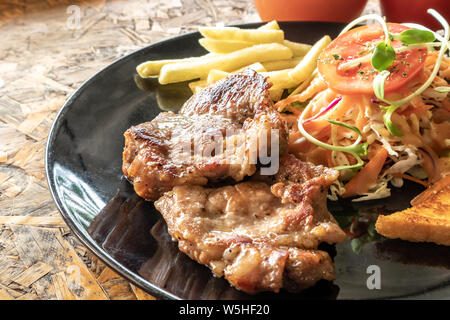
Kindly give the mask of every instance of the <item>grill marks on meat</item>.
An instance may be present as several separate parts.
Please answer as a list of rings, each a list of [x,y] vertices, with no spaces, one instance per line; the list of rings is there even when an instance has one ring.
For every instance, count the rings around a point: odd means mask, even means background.
[[[249,148],[257,142],[258,148],[264,147],[272,153],[270,142],[260,137],[270,135],[272,130],[279,130],[279,154],[284,153],[287,148],[287,131],[284,124],[273,107],[268,91],[270,85],[263,77],[252,70],[247,70],[243,73],[232,75],[203,90],[189,99],[177,114],[170,112],[160,113],[154,120],[132,127],[125,132],[125,144],[122,170],[124,174],[134,185],[136,193],[147,200],[156,200],[165,192],[170,190],[175,186],[187,184],[194,185],[202,185],[230,177],[237,181],[256,172],[255,150]],[[224,150],[216,154],[215,150]]]
[[[247,166],[239,166],[225,163],[224,156],[211,157],[193,154],[193,146],[200,145],[206,150],[213,149],[215,145],[212,138],[216,135],[224,136],[227,128],[236,128],[232,122],[224,118],[206,115],[198,119],[185,117],[184,115],[167,112],[160,114],[152,121],[128,129],[125,133],[125,146],[123,156],[123,172],[126,177],[133,182],[134,188],[137,194],[147,200],[155,200],[166,191],[171,190],[173,186],[186,184],[199,185],[206,185],[209,179],[218,179],[227,177],[234,174],[233,171],[242,171],[249,174],[253,173],[254,168]]]
[[[268,93],[271,84],[266,81],[265,78],[248,68],[243,74],[233,75],[211,86],[205,88],[198,94],[192,96],[183,106],[179,112],[187,116],[192,116],[204,114],[212,114],[221,116],[241,125],[248,119],[255,117],[261,114],[268,114],[277,115],[273,108],[273,103]],[[271,110],[267,110],[269,106]]]
[[[316,249],[321,242],[335,243],[344,241],[346,236],[326,208],[326,196],[327,188],[338,176],[338,172],[332,169],[305,164],[290,154],[280,158],[280,171],[273,179],[273,184],[256,181],[243,182],[235,185],[218,188],[207,188],[200,186],[178,186],[155,202],[155,206],[162,214],[168,226],[169,233],[178,243],[180,250],[196,261],[209,267],[216,276],[223,276],[235,287],[246,292],[273,291],[278,292],[283,286],[289,290],[297,290],[309,287],[321,279],[334,280],[334,266],[328,253]]]

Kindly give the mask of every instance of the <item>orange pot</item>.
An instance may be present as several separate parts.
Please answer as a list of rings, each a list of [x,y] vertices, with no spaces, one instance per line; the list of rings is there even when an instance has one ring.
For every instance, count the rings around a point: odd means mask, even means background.
[[[382,12],[386,17],[388,22],[395,22],[399,23],[410,22],[418,23],[428,27],[434,30],[442,29],[443,27],[430,15],[426,12],[428,8],[432,8],[438,11],[450,24],[450,0],[381,0],[380,4]]]
[[[264,21],[278,20],[279,21],[318,21],[339,22],[343,22],[347,23],[356,18],[361,14],[368,0],[254,0],[255,5],[260,18]]]

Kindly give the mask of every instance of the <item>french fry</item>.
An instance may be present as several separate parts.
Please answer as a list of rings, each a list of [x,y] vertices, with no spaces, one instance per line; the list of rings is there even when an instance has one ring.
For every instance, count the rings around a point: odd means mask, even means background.
[[[202,27],[198,30],[204,37],[212,39],[221,40],[234,40],[251,42],[258,43],[282,43],[284,39],[284,33],[282,30],[262,29],[242,29],[235,27]]]
[[[317,75],[318,74],[316,70],[308,77],[308,78],[299,85],[298,86],[297,88],[293,90],[289,96],[289,97],[302,92],[302,91],[306,89],[306,88],[312,81]]]
[[[160,72],[161,68],[165,65],[174,63],[192,61],[196,59],[194,58],[187,58],[183,59],[171,59],[163,60],[147,61],[140,64],[136,67],[136,70],[140,76],[144,78],[152,76],[157,76]]]
[[[269,89],[269,93],[272,100],[276,101],[280,100],[284,90],[296,87],[299,83],[288,76],[289,72],[293,69],[285,69],[283,70],[260,73],[267,77],[268,82],[272,83],[272,87]]]
[[[201,38],[198,43],[208,51],[212,53],[224,54],[243,49],[255,45],[255,43],[246,41],[232,40],[219,40],[207,38]]]
[[[287,69],[283,70],[267,72],[260,73],[267,78],[268,76],[267,81],[272,83],[274,87],[286,89],[296,87],[298,84],[298,82],[291,78],[290,78],[288,74],[294,69]]]
[[[254,42],[235,40],[221,40],[206,38],[199,39],[199,44],[211,53],[224,54],[238,50],[258,44]],[[310,50],[312,46],[308,44],[293,42],[288,40],[284,40],[282,44],[288,47],[292,50],[295,57],[303,57]]]
[[[312,47],[311,45],[302,43],[295,42],[287,40],[285,40],[284,39],[283,44],[291,49],[296,57],[305,56],[309,51]]]
[[[244,70],[245,69],[249,68],[257,72],[265,72],[267,71],[263,65],[259,62],[257,62],[250,65],[245,66],[232,72],[233,73],[240,72]]]
[[[289,72],[289,76],[293,79],[299,83],[305,81],[312,74],[315,69],[317,65],[317,60],[320,54],[325,47],[331,42],[331,38],[327,35],[326,35],[314,44],[311,49],[294,69]]]
[[[209,85],[218,81],[228,76],[230,73],[224,71],[213,69],[211,71],[210,69],[206,82],[207,80],[207,84]]]
[[[280,30],[280,28],[276,20],[273,20],[263,25],[258,28],[260,30]]]
[[[136,70],[141,77],[145,78],[153,76],[158,76],[162,67],[167,64],[170,64],[182,62],[187,62],[205,58],[210,57],[214,54],[209,53],[199,57],[192,57],[180,59],[170,59],[147,61],[140,64],[136,67]]]
[[[273,71],[285,69],[290,69],[295,67],[302,59],[302,57],[295,57],[291,59],[279,60],[277,60],[265,62],[262,64],[266,71]]]
[[[284,90],[284,88],[274,86],[270,88],[269,91],[270,98],[274,101],[276,101],[280,100]]]
[[[208,85],[208,84],[206,80],[200,80],[192,82],[191,82],[188,84],[191,91],[195,94]]]
[[[161,69],[159,80],[160,84],[165,84],[197,79],[205,79],[211,69],[215,69],[228,72],[256,62],[264,62],[276,59],[290,59],[293,55],[292,51],[288,48],[278,43],[272,43],[270,44],[261,44],[239,50],[228,54],[209,57],[192,61],[169,64],[164,65]]]

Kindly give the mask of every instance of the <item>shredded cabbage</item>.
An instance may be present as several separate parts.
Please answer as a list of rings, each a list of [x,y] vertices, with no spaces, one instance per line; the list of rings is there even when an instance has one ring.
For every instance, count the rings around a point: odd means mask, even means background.
[[[422,163],[423,163],[423,159],[417,151],[417,148],[413,146],[395,146],[392,148],[398,151],[403,153],[398,159],[393,159],[397,162],[389,168],[385,173],[387,175],[397,173],[404,173],[409,170],[413,167]]]
[[[377,138],[376,140],[377,140],[382,143],[383,147],[387,150],[389,155],[392,156],[398,157],[399,155],[391,146],[391,145],[388,140],[379,133],[379,130],[384,129],[384,124],[382,123],[378,123],[374,122],[369,125],[373,132],[376,134]]]
[[[435,90],[432,88],[427,88],[427,89],[423,91],[422,96],[426,98],[433,99],[437,101],[442,101],[446,98],[448,93],[446,92],[439,92]]]
[[[328,192],[327,198],[333,201],[337,201],[339,197],[340,196],[341,196],[345,193],[345,189],[343,184],[340,180],[337,180],[330,186],[329,190],[329,194]]]
[[[369,192],[363,194],[364,196],[351,200],[354,202],[366,201],[371,200],[381,199],[389,197],[391,195],[391,191],[388,187],[389,178],[385,178],[380,180],[379,181],[375,187],[370,190],[369,191]]]

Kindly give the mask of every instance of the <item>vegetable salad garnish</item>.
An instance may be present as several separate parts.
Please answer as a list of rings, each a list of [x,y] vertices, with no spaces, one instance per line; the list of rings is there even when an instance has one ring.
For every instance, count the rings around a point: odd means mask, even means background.
[[[341,170],[341,182],[333,188],[330,198],[363,195],[355,201],[382,198],[390,195],[389,182],[395,186],[401,186],[405,178],[426,186],[450,172],[450,103],[449,99],[450,61],[446,55],[449,48],[450,29],[447,21],[435,10],[429,8],[428,12],[441,23],[444,31],[443,36],[422,26],[410,27],[402,24],[388,23],[379,15],[367,15],[354,20],[342,30],[341,34],[321,51],[317,61],[317,68],[307,85],[303,83],[289,96],[276,104],[280,111],[288,112],[285,117],[292,127],[290,151],[305,160],[326,165]],[[377,20],[375,24],[353,27],[367,20]]]

